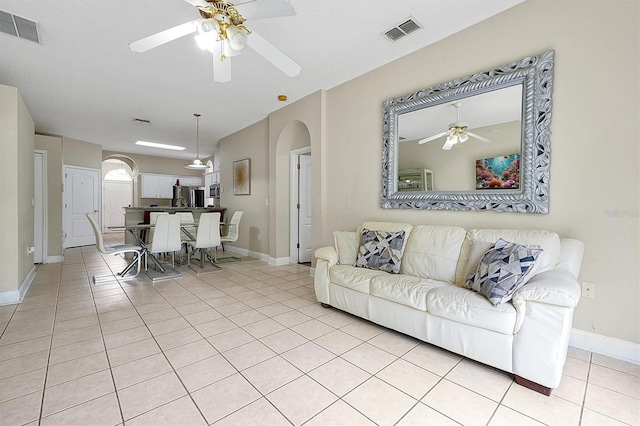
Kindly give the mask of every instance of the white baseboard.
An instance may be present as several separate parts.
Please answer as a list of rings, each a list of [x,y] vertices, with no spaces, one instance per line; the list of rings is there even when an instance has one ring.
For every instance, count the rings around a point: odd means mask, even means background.
[[[569,345],[577,348],[607,356],[624,361],[636,364],[640,364],[640,344],[626,341],[619,339],[585,331],[573,328],[571,335]]]
[[[245,249],[229,245],[225,245],[225,250],[242,256],[246,256],[260,260],[265,262],[269,262],[269,256],[265,254],[258,252]]]
[[[64,256],[60,255],[58,256],[47,256],[45,262],[47,264],[57,263],[61,263],[64,262]]]
[[[2,292],[0,292],[0,305],[8,305],[20,303],[23,299],[34,279],[36,274],[36,266],[34,265],[29,272],[23,281],[18,290],[14,290]]]
[[[277,258],[269,257],[268,264],[274,266],[283,266],[291,264],[291,262],[290,257],[285,257]]]
[[[273,266],[283,266],[291,264],[291,258],[287,256],[288,257],[275,258],[263,253],[253,251],[228,245],[226,245],[225,250],[235,253],[240,255],[247,256],[258,259],[267,263]]]

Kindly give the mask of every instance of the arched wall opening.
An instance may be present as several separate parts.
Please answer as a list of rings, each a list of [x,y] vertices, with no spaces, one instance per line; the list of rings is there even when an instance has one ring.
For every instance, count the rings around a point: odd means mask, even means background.
[[[293,120],[285,125],[277,138],[275,154],[275,177],[277,190],[275,196],[275,219],[277,232],[275,234],[276,242],[276,258],[291,257],[290,248],[291,232],[290,234],[291,222],[291,204],[293,201],[290,196],[291,180],[292,178],[290,170],[290,152],[296,150],[307,147],[311,148],[311,137],[309,129],[303,121],[297,120]]]

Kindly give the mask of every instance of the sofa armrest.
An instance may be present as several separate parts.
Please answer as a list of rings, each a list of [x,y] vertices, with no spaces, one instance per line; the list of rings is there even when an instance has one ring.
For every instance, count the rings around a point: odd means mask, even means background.
[[[324,260],[328,262],[328,267],[335,265],[338,261],[337,253],[334,247],[326,246],[327,247],[322,247],[315,250],[314,254],[317,259]]]
[[[514,293],[512,301],[515,306],[530,301],[534,301],[548,304],[573,308],[577,305],[581,295],[581,291],[580,286],[576,279],[571,272],[560,270],[553,270],[540,273],[533,277],[529,282]]]

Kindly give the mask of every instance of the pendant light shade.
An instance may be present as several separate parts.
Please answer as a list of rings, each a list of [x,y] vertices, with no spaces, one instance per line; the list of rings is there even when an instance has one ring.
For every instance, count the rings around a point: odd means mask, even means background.
[[[199,119],[202,114],[195,113],[194,115],[196,118],[196,141],[197,155],[193,162],[183,166],[188,169],[197,170],[204,170],[208,167],[204,164],[203,164],[199,157]]]

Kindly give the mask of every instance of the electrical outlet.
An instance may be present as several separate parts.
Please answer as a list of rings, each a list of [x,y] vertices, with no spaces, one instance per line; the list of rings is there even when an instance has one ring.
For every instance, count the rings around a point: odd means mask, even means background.
[[[595,283],[591,282],[583,281],[582,284],[582,296],[584,297],[591,298],[595,298]]]

